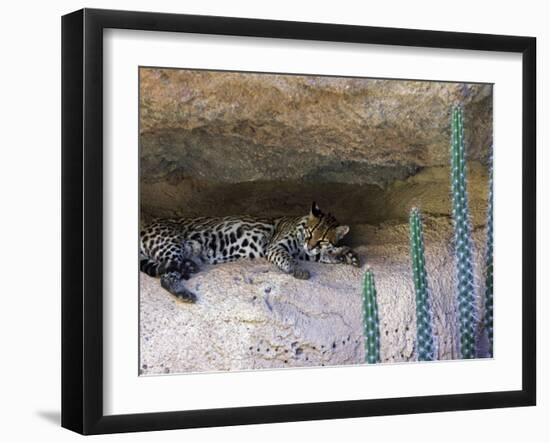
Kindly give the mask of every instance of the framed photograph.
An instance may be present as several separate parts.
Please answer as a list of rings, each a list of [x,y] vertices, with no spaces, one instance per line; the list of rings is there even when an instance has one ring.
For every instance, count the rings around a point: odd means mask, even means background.
[[[62,17],[62,426],[83,434],[93,434],[535,405],[536,398],[536,283],[535,76],[536,42],[534,38],[235,18],[84,9]]]

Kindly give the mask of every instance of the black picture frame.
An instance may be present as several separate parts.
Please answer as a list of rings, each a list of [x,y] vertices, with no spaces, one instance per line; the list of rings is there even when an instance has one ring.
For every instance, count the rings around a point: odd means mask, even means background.
[[[62,426],[83,434],[94,434],[339,418],[524,406],[536,405],[536,96],[536,38],[508,36],[265,20],[173,14],[83,9],[64,16],[62,20]],[[521,53],[523,66],[522,131],[523,185],[522,318],[522,389],[515,391],[493,392],[299,404],[275,405],[106,416],[103,412],[103,301],[102,297],[103,235],[103,146],[103,30],[108,28],[309,40]]]

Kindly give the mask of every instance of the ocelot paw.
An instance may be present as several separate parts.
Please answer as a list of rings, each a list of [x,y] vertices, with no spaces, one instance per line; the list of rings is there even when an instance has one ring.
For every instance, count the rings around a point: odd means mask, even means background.
[[[194,303],[197,299],[196,295],[191,292],[184,286],[183,281],[184,276],[179,272],[174,271],[161,275],[161,286],[166,290],[176,297],[178,300],[186,302]]]
[[[296,268],[293,272],[292,274],[295,278],[299,279],[306,280],[310,278],[310,273],[309,271],[304,269]]]
[[[343,263],[357,267],[360,267],[360,260],[358,255],[356,252],[349,248],[345,248],[345,250],[343,251],[341,256]]]
[[[186,280],[190,278],[191,274],[197,273],[199,271],[199,267],[198,266],[193,260],[189,259],[184,259],[182,262],[181,267],[181,271],[182,277]]]

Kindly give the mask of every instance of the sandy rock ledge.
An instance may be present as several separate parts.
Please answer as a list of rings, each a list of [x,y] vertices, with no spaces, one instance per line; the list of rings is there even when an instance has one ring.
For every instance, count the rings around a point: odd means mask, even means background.
[[[140,274],[140,345],[141,349],[140,374],[151,374],[215,371],[248,370],[252,369],[359,364],[364,363],[361,292],[363,275],[367,265],[375,272],[378,295],[381,331],[381,357],[383,362],[411,361],[416,359],[415,338],[414,298],[408,253],[408,226],[404,224],[384,224],[379,226],[362,225],[352,226],[353,241],[363,245],[356,248],[363,261],[361,269],[341,265],[303,264],[313,273],[310,280],[302,281],[283,274],[265,260],[237,262],[214,266],[203,266],[202,271],[188,281],[189,288],[197,293],[198,301],[195,305],[178,302],[160,287],[159,280]],[[453,265],[450,246],[451,224],[447,217],[425,219],[425,228],[429,282],[433,296],[439,359],[457,359],[457,343],[453,291]],[[483,229],[475,231],[476,250],[480,251],[484,236]],[[482,256],[478,251],[475,258],[479,264]]]

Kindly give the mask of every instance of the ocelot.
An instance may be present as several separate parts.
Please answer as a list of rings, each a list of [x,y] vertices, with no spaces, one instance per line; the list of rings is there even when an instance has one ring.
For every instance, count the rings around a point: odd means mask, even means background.
[[[338,246],[339,241],[349,232],[349,226],[340,225],[330,213],[324,214],[314,201],[309,214],[301,217],[280,217],[271,219],[245,216],[207,217],[156,220],[142,229],[140,233],[140,270],[151,276],[160,276],[162,287],[181,300],[192,302],[196,301],[196,296],[185,287],[184,280],[189,279],[190,275],[198,271],[197,261],[212,264],[222,263],[243,258],[253,259],[264,257],[284,272],[298,279],[309,279],[310,273],[298,265],[299,260],[313,261],[332,264],[339,263],[360,266],[358,254],[346,246]]]

